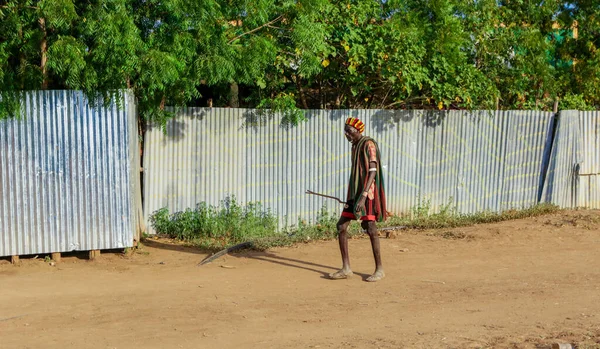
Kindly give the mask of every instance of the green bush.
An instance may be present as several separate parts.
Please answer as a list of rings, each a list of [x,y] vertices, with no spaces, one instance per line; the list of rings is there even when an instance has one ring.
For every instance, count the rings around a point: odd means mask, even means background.
[[[219,206],[211,206],[203,202],[198,204],[195,209],[188,209],[184,211],[170,214],[168,208],[163,208],[155,212],[150,218],[151,225],[158,234],[185,241],[192,242],[206,248],[219,248],[255,239],[277,234],[277,218],[268,210],[263,209],[260,203],[248,203],[244,206],[240,205],[233,196],[223,200]]]
[[[560,101],[560,105],[559,106],[561,110],[576,110],[587,111],[594,110],[594,106],[589,103],[585,98],[585,96],[571,93],[567,93]]]

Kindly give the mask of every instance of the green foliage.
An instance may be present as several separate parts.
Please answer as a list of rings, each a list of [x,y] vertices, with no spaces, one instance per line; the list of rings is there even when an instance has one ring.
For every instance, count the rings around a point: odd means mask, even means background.
[[[84,73],[86,66],[86,62],[84,57],[84,53],[86,49],[85,45],[69,35],[58,39],[50,48],[48,52],[48,67],[64,78],[66,84],[72,86],[81,86],[85,78]]]
[[[600,8],[591,0],[529,2],[501,0],[352,0],[344,1],[322,0],[267,0],[240,2],[213,0],[188,2],[180,0],[5,0],[0,3],[0,117],[18,115],[18,91],[47,89],[81,89],[93,98],[110,99],[116,89],[132,89],[137,98],[141,115],[145,120],[163,123],[172,115],[165,112],[164,106],[204,105],[209,97],[220,107],[230,102],[222,87],[234,83],[238,85],[242,107],[260,107],[282,112],[284,124],[295,125],[304,118],[299,109],[318,108],[392,108],[485,109],[489,108],[550,110],[558,97],[562,108],[600,109]]]
[[[576,95],[571,93],[567,93],[559,102],[559,108],[562,110],[581,110],[585,111],[594,110],[594,109],[585,98],[581,95]]]
[[[410,216],[401,219],[408,219],[417,221],[420,220],[428,220],[432,218],[441,218],[456,217],[461,215],[458,212],[457,207],[453,205],[453,198],[451,197],[446,204],[442,205],[438,208],[437,213],[432,213],[431,200],[427,198],[421,198],[419,197],[416,205],[411,208],[410,212]],[[398,218],[391,218],[394,220]]]
[[[339,219],[339,212],[328,212],[325,205],[318,211],[315,224],[299,220],[296,225],[277,230],[278,218],[269,211],[264,209],[260,203],[239,204],[234,197],[228,197],[217,207],[199,203],[196,208],[171,214],[167,208],[162,208],[151,215],[150,220],[153,227],[158,234],[186,241],[196,246],[210,250],[219,250],[242,242],[253,241],[253,249],[264,250],[279,246],[287,246],[321,240],[337,239],[337,223]],[[394,227],[404,227],[410,229],[429,229],[450,228],[532,217],[553,213],[559,210],[557,206],[550,204],[540,204],[520,210],[509,210],[501,213],[483,212],[471,214],[458,214],[451,200],[432,214],[430,200],[424,199],[412,208],[410,215],[390,217],[385,223],[379,224],[379,228]],[[348,229],[350,237],[362,236],[363,232],[359,223],[353,222]]]
[[[20,113],[22,98],[21,94],[17,91],[4,91],[0,97],[0,120],[7,118],[20,118]]]
[[[243,206],[238,203],[234,197],[228,197],[218,206],[210,206],[203,202],[198,204],[195,209],[187,209],[186,211],[170,214],[167,208],[163,208],[155,212],[149,219],[156,232],[170,237],[195,243],[205,248],[219,248],[275,234],[277,227],[277,219],[272,213],[265,209],[258,203],[249,203]]]
[[[309,223],[299,219],[297,225],[286,227],[273,235],[264,237],[254,240],[253,248],[259,250],[265,250],[273,247],[288,246],[301,243],[308,243],[313,241],[337,239],[337,223],[339,219],[339,212],[328,212],[324,204],[317,214],[316,223]],[[349,226],[348,231],[350,237],[358,236],[362,233],[362,229],[359,224],[355,223]]]
[[[418,202],[415,206],[411,208],[412,217],[421,218],[429,216],[429,215],[431,208],[431,201],[430,199],[426,199],[418,198],[417,202]]]
[[[272,99],[263,99],[256,108],[261,109],[268,109],[267,113],[271,116],[279,112],[282,116],[282,125],[297,125],[301,122],[307,120],[303,111],[296,106],[293,92],[289,94],[285,93],[281,93],[276,97]]]

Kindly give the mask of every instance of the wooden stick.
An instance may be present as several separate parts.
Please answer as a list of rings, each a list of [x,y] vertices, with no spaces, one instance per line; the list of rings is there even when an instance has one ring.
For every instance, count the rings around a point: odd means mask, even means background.
[[[339,198],[327,195],[314,192],[310,190],[306,190],[306,194],[314,195],[328,198],[333,199],[339,202],[339,203],[346,204],[346,202],[339,199]]]
[[[434,283],[445,284],[443,285],[447,284],[443,281],[429,280],[421,280],[423,282]]]

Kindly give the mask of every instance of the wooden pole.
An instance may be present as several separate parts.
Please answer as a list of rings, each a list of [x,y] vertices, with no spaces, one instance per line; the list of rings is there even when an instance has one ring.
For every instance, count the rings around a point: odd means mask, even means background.
[[[101,253],[100,250],[90,250],[89,253],[89,260],[94,260],[99,257]]]
[[[20,264],[20,260],[18,255],[13,255],[15,256],[11,256],[11,263],[14,265]]]

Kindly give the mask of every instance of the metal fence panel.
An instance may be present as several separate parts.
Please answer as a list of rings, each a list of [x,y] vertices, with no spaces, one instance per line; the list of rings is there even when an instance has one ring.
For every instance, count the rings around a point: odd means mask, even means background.
[[[578,206],[581,207],[600,209],[600,112],[596,111],[592,112],[585,112],[581,111],[579,114],[579,128],[581,133],[582,163],[579,171]]]
[[[472,112],[460,111],[445,112],[429,111],[377,111],[374,116],[375,125],[380,124],[381,114],[386,126],[376,131],[377,137],[386,148],[387,164],[402,163],[387,173],[394,178],[390,190],[392,207],[399,212],[405,212],[416,205],[422,205],[423,200],[429,201],[431,208],[437,211],[442,207],[455,207],[459,213],[471,213],[485,211],[499,211],[536,205],[541,187],[540,177],[543,167],[545,149],[550,145],[548,140],[552,131],[553,114],[537,112],[501,111],[497,112],[479,111]],[[394,145],[395,139],[412,140],[413,146],[409,153],[406,147]],[[396,135],[389,131],[397,127]],[[397,200],[403,203],[397,206]]]
[[[137,141],[135,104],[131,96],[125,95],[122,106],[92,107],[82,93],[77,91],[38,91],[24,94],[21,118],[0,121],[0,256],[18,255],[100,249],[122,248],[133,245],[133,235],[138,226],[135,193],[139,175],[138,168],[133,168]]]
[[[568,208],[581,207],[599,209],[600,203],[600,113],[571,110],[560,112],[558,125],[555,136],[542,197],[542,201],[553,203],[561,207]]]
[[[343,121],[350,116],[358,117],[366,123],[365,133],[378,141],[382,154],[389,210],[395,214],[407,213],[417,206],[430,207],[434,212],[445,206],[454,207],[463,214],[487,210],[497,211],[537,204],[543,183],[540,179],[545,168],[545,156],[549,151],[554,117],[552,113],[507,111],[492,112],[482,111],[471,112],[461,111],[315,110],[307,112],[308,121],[292,128],[281,124],[279,115],[272,117],[255,110],[208,108],[187,108],[178,112],[177,117],[168,123],[165,134],[159,127],[149,127],[146,134],[144,170],[146,219],[159,208],[168,207],[171,212],[183,211],[201,201],[215,206],[228,195],[234,195],[242,202],[260,202],[279,215],[281,225],[297,223],[298,219],[313,221],[322,205],[330,212],[339,212],[340,206],[335,202],[304,194],[306,188],[345,199],[350,159],[350,145],[343,136]]]

